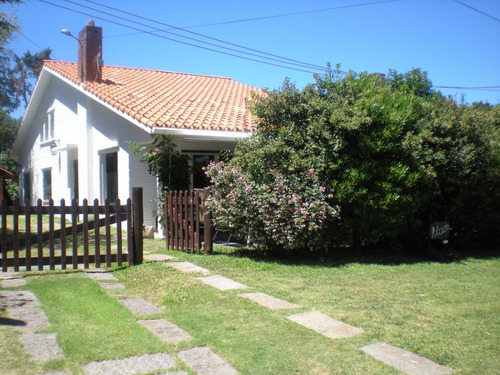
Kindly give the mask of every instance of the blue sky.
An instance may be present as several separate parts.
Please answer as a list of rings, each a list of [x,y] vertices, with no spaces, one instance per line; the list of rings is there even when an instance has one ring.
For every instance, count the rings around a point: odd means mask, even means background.
[[[23,29],[9,45],[18,55],[29,49],[33,52],[51,46],[55,60],[77,61],[77,41],[60,33],[64,27],[77,36],[88,19],[94,19],[96,26],[103,27],[103,56],[104,64],[231,77],[235,80],[257,87],[278,88],[286,77],[301,87],[314,80],[312,72],[318,72],[329,62],[333,65],[339,63],[343,72],[348,70],[386,73],[391,68],[403,73],[415,67],[426,71],[435,86],[452,86],[457,88],[439,89],[445,94],[467,102],[486,101],[492,104],[500,104],[500,0],[401,0],[387,1],[365,0],[221,0],[110,0],[104,1],[72,0],[24,0],[24,4],[0,6],[2,11],[12,11]],[[307,72],[269,65],[175,42],[165,38],[176,39],[201,46],[200,40],[239,49],[230,43],[319,66],[315,68],[294,66]],[[170,28],[171,32],[187,36],[196,40],[183,39],[158,30],[170,29],[168,25],[184,28],[192,33]],[[496,90],[472,90],[468,87],[498,86]],[[84,15],[60,7],[68,7],[91,15]],[[134,30],[109,21],[130,25]],[[219,47],[203,44],[207,48],[220,50]],[[98,9],[99,11],[83,8],[77,4]],[[264,60],[246,54],[246,58]],[[206,39],[195,33],[217,39]],[[233,51],[223,50],[228,53],[241,55]],[[267,61],[280,65],[285,64],[275,61]],[[116,9],[104,8],[96,3]]]

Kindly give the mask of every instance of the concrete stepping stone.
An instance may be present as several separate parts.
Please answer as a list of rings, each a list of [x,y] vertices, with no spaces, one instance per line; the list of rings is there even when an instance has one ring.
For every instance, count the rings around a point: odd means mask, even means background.
[[[138,322],[145,327],[152,333],[156,336],[163,341],[170,342],[179,342],[191,338],[191,336],[185,331],[173,323],[165,319],[156,319],[152,320],[138,320]]]
[[[205,347],[197,347],[190,349],[180,351],[178,355],[180,359],[184,361],[187,366],[189,367],[199,375],[230,375],[239,374],[239,372],[235,369],[226,361],[208,347],[204,346]]]
[[[302,313],[287,316],[287,318],[315,331],[327,337],[334,339],[345,338],[353,336],[363,332],[363,330],[334,319],[318,311],[314,311],[310,312]]]
[[[103,289],[110,290],[119,290],[127,288],[124,285],[120,283],[99,283],[99,284]]]
[[[370,344],[359,349],[372,356],[376,359],[389,365],[408,375],[443,375],[448,374],[454,371],[452,368],[440,365],[430,360],[410,352],[390,345],[384,342],[378,342],[380,343]]]
[[[45,373],[42,375],[71,375],[71,373],[70,372],[62,371],[58,371],[56,372]]]
[[[93,270],[88,270],[84,272],[89,278],[96,281],[107,280],[117,280],[117,278],[113,275],[101,269],[97,269]]]
[[[146,254],[148,255],[144,255],[144,259],[151,261],[166,261],[174,259],[174,257],[169,255],[163,254]]]
[[[196,278],[206,284],[214,287],[222,291],[229,290],[240,289],[244,289],[249,288],[245,285],[228,278],[218,275],[213,275],[206,277],[202,277]]]
[[[248,299],[257,303],[263,306],[273,310],[298,308],[301,305],[294,304],[274,297],[266,294],[258,292],[260,293],[249,293],[239,294],[239,296]]]
[[[64,354],[58,345],[56,339],[56,334],[48,334],[28,333],[20,336],[19,339],[24,346],[25,351],[30,355],[32,361],[36,361],[41,363],[45,363],[56,359],[63,358]]]
[[[2,298],[4,306],[9,312],[10,319],[11,318],[25,323],[23,325],[19,325],[16,327],[25,332],[32,332],[49,327],[48,319],[44,312],[40,307],[40,303],[36,297],[32,292],[23,290],[17,290],[15,291],[2,291]]]
[[[12,288],[16,287],[25,286],[27,283],[25,279],[21,278],[8,278],[10,279],[5,279],[0,282],[2,288]]]
[[[170,262],[164,264],[185,273],[198,273],[209,274],[210,272],[209,270],[191,263],[189,262]]]
[[[117,300],[121,303],[135,315],[146,315],[160,313],[163,311],[156,306],[152,304],[143,298],[126,298]]]
[[[15,271],[5,271],[0,270],[0,280],[10,279],[11,278],[15,278],[19,277],[19,272]]]
[[[157,353],[131,357],[123,359],[109,360],[98,362],[92,362],[82,367],[84,374],[89,375],[126,375],[143,374],[153,372],[163,371],[176,366],[176,363],[172,356],[166,353]]]

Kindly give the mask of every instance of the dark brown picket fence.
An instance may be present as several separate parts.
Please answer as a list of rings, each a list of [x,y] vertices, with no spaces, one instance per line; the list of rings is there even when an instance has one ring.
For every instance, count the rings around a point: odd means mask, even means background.
[[[142,188],[134,192],[134,202],[129,198],[123,206],[118,198],[114,203],[107,200],[102,206],[97,199],[90,206],[85,198],[80,206],[75,199],[70,206],[62,199],[59,206],[55,206],[53,200],[49,200],[47,206],[39,199],[34,207],[27,201],[23,206],[16,200],[12,206],[7,206],[5,199],[1,203],[1,263],[2,271],[6,272],[11,268],[18,272],[22,266],[27,272],[35,268],[42,271],[48,264],[50,271],[59,266],[63,269],[70,267],[74,269],[105,265],[109,267],[115,262],[120,268],[125,261],[130,265],[142,262]],[[24,217],[24,231],[20,230],[20,217]],[[112,235],[111,227],[115,223],[117,231]],[[123,229],[126,229],[126,244],[125,249]],[[116,251],[112,251],[113,242],[115,242]],[[127,223],[122,227],[122,221]],[[103,227],[105,233],[100,233]]]
[[[189,191],[177,191],[165,192],[164,197],[165,205],[165,224],[167,249],[195,253],[199,253],[202,248],[206,255],[211,253],[213,245],[212,235],[211,216],[207,208],[205,199],[208,195],[209,190],[205,189],[202,191],[197,190]]]

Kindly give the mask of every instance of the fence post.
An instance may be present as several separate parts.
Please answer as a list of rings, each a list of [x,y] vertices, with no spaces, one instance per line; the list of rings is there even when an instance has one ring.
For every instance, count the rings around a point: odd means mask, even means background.
[[[213,251],[212,223],[212,215],[208,207],[207,200],[210,192],[210,188],[204,188],[203,208],[204,212],[204,255],[211,255]]]
[[[132,190],[132,199],[133,233],[133,263],[134,265],[143,263],[143,189],[140,187],[133,187]]]

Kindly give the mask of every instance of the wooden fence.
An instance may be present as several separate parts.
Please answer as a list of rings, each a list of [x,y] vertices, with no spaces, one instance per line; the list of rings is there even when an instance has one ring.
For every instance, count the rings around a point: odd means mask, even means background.
[[[142,227],[143,221],[142,188],[133,188],[133,199],[128,199],[124,206],[118,198],[114,203],[106,200],[104,205],[100,205],[97,199],[89,206],[86,198],[80,207],[75,199],[68,207],[63,198],[56,207],[51,199],[45,207],[39,198],[36,206],[31,206],[28,200],[22,207],[17,200],[13,206],[8,207],[5,200],[1,202],[1,266],[4,273],[12,266],[16,272],[23,266],[28,272],[34,267],[42,271],[45,265],[49,265],[50,270],[54,270],[58,264],[65,270],[68,265],[77,270],[82,264],[84,268],[89,268],[92,263],[99,268],[103,263],[109,268],[113,262],[121,267],[125,261],[130,265],[142,263]],[[123,229],[126,229],[126,252],[123,247]],[[114,239],[111,233],[111,224],[116,224],[116,234]],[[24,217],[24,232],[19,227],[20,217]],[[112,251],[112,242],[116,242],[116,252]],[[101,248],[101,236],[103,237],[105,247]],[[48,225],[48,229],[44,230],[44,220]],[[122,221],[126,221],[126,225],[122,228]],[[104,234],[100,233],[100,228],[104,228]],[[56,217],[58,222],[58,229],[56,229]],[[7,225],[9,216],[11,225]],[[93,242],[89,239],[93,235]]]
[[[201,248],[207,254],[211,254],[213,246],[211,218],[211,214],[207,208],[205,197],[208,196],[209,191],[206,187],[203,191],[196,190],[192,191],[181,191],[165,192],[164,196],[166,241],[168,249],[195,253],[199,253]]]

